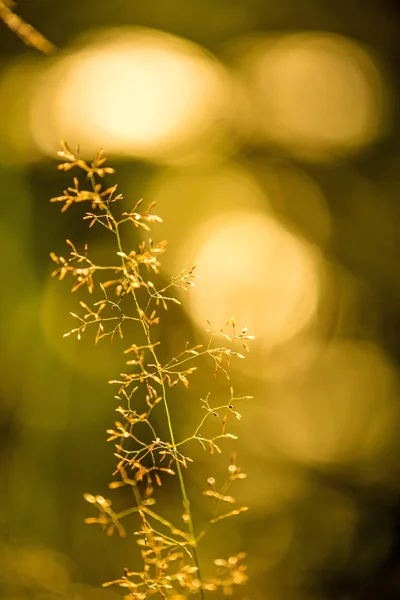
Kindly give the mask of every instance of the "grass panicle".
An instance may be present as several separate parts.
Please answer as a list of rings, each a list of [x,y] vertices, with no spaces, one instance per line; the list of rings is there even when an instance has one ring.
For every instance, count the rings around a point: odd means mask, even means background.
[[[91,329],[96,343],[105,338],[124,338],[129,325],[136,325],[137,339],[128,341],[125,351],[126,370],[109,383],[116,387],[117,419],[107,432],[109,441],[115,444],[116,467],[110,490],[126,486],[132,490],[133,504],[121,511],[115,511],[111,500],[100,495],[85,494],[85,498],[98,513],[85,522],[99,524],[107,535],[126,535],[125,518],[136,518],[136,534],[142,557],[142,570],[126,568],[118,579],[103,584],[121,586],[128,597],[143,600],[153,595],[176,600],[219,590],[230,596],[235,585],[243,585],[247,579],[244,553],[214,560],[215,576],[204,578],[201,574],[197,551],[199,543],[222,520],[240,515],[247,507],[238,505],[230,492],[232,484],[247,477],[237,464],[235,454],[231,454],[226,481],[218,487],[215,478],[209,476],[204,496],[210,499],[210,513],[207,523],[194,524],[184,473],[191,466],[190,446],[197,443],[210,454],[221,453],[224,440],[233,440],[237,437],[229,431],[229,423],[241,418],[236,405],[252,397],[235,395],[229,376],[230,360],[243,359],[252,337],[245,328],[238,332],[232,317],[221,330],[215,329],[207,319],[206,326],[207,343],[194,345],[187,343],[180,353],[167,360],[161,360],[156,335],[157,326],[171,304],[181,304],[174,292],[178,289],[187,290],[193,286],[196,278],[195,269],[183,270],[166,284],[159,283],[161,257],[166,248],[166,242],[141,241],[136,249],[124,249],[122,229],[128,227],[140,228],[147,235],[161,220],[153,211],[153,203],[144,210],[142,199],[128,212],[123,210],[122,196],[115,185],[108,187],[103,185],[104,176],[113,174],[114,170],[106,166],[106,159],[100,151],[91,164],[80,158],[79,149],[73,151],[64,142],[59,155],[63,162],[57,167],[64,172],[76,167],[83,172],[86,187],[75,177],[71,186],[51,201],[62,204],[62,213],[76,203],[87,202],[90,208],[83,217],[89,227],[98,226],[106,229],[115,240],[115,252],[110,254],[110,265],[95,264],[86,245],[81,251],[68,239],[69,254],[65,257],[50,253],[56,267],[52,274],[60,279],[69,276],[73,278],[73,292],[86,288],[94,302],[80,301],[80,313],[71,313],[77,324],[65,336],[75,335],[79,339]],[[169,389],[175,386],[189,387],[192,376],[198,367],[204,368],[204,361],[209,364],[214,377],[221,376],[227,380],[226,397],[214,403],[209,392],[199,402],[200,423],[188,437],[182,437],[171,418]],[[170,521],[156,508],[157,490],[168,477],[177,477],[181,498],[177,506],[175,522]],[[167,426],[168,438],[163,440],[158,430],[159,420],[153,416],[161,410]]]

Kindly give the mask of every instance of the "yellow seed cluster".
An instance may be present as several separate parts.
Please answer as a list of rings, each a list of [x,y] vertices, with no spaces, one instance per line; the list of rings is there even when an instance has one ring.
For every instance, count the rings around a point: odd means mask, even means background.
[[[95,343],[107,337],[112,341],[116,335],[124,339],[129,326],[136,326],[136,338],[125,349],[127,369],[117,378],[109,382],[117,388],[116,394],[118,419],[107,431],[109,441],[114,442],[117,462],[110,490],[128,485],[132,490],[135,504],[119,512],[113,509],[111,500],[100,495],[85,494],[86,501],[97,509],[98,516],[85,519],[88,524],[96,523],[110,536],[116,531],[122,536],[126,536],[126,527],[120,522],[131,514],[137,518],[136,535],[143,562],[142,571],[125,568],[123,577],[103,585],[117,584],[131,597],[143,600],[154,594],[176,600],[197,593],[203,597],[205,591],[221,590],[229,596],[234,586],[246,583],[246,567],[242,564],[243,554],[214,561],[218,571],[213,578],[202,578],[197,552],[198,544],[212,525],[249,509],[244,505],[228,512],[220,511],[221,503],[236,504],[235,498],[227,493],[233,483],[246,477],[237,464],[235,454],[231,455],[226,481],[219,487],[213,477],[208,478],[209,488],[202,493],[212,501],[208,521],[195,529],[183,473],[193,461],[190,455],[190,444],[197,443],[211,453],[221,453],[223,441],[237,439],[236,435],[227,431],[230,421],[242,418],[236,407],[237,403],[252,398],[248,396],[235,397],[233,386],[228,383],[226,398],[215,404],[208,392],[198,405],[203,414],[198,425],[190,436],[182,437],[173,425],[169,405],[169,389],[179,385],[187,389],[197,369],[211,366],[210,374],[228,379],[231,359],[243,359],[244,355],[233,348],[238,344],[247,352],[247,342],[252,339],[245,327],[238,334],[234,318],[230,318],[223,329],[217,330],[207,321],[208,343],[193,345],[187,343],[181,352],[169,359],[161,359],[153,331],[171,304],[181,304],[174,294],[176,288],[186,290],[193,286],[196,278],[195,269],[183,270],[168,283],[159,284],[160,256],[166,249],[166,242],[143,241],[133,250],[124,250],[124,228],[131,226],[149,232],[152,226],[162,220],[153,212],[154,204],[143,210],[141,200],[128,212],[121,209],[122,194],[117,193],[117,186],[103,187],[102,179],[115,171],[105,165],[106,160],[101,151],[90,165],[64,143],[59,155],[64,162],[58,168],[64,172],[76,167],[83,171],[90,188],[83,190],[77,177],[73,178],[73,185],[50,201],[62,203],[62,213],[75,204],[88,202],[91,210],[82,217],[93,225],[104,227],[115,240],[115,252],[110,258],[110,264],[96,264],[90,255],[87,243],[81,251],[68,239],[69,257],[50,254],[57,267],[52,274],[60,279],[69,276],[73,278],[73,292],[86,288],[93,302],[80,300],[81,314],[70,313],[79,323],[65,336],[76,335],[79,340],[87,330],[95,330]],[[184,527],[178,526],[151,508],[157,501],[156,489],[162,485],[165,478],[177,476],[184,512],[179,511]],[[162,439],[155,413],[161,407],[167,422],[169,439]]]

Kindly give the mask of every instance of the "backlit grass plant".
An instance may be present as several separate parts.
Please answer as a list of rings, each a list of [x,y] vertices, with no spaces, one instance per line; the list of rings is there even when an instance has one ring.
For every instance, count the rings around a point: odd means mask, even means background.
[[[200,422],[189,437],[182,435],[171,417],[170,403],[175,400],[168,391],[176,385],[187,389],[198,364],[203,368],[205,358],[215,376],[229,379],[230,360],[245,357],[235,349],[238,343],[247,351],[247,341],[252,338],[245,328],[237,333],[233,317],[220,331],[207,322],[207,343],[195,345],[187,343],[177,355],[166,360],[161,358],[157,329],[160,319],[168,318],[166,312],[170,303],[181,304],[173,293],[177,288],[185,290],[194,285],[194,268],[182,271],[165,285],[159,275],[160,259],[166,248],[166,242],[141,241],[136,249],[124,249],[122,229],[130,227],[141,228],[147,235],[161,220],[153,211],[153,204],[143,210],[141,200],[128,212],[123,210],[122,195],[117,192],[117,184],[107,188],[102,182],[105,176],[114,173],[100,151],[92,163],[88,163],[64,143],[59,155],[63,161],[58,168],[64,172],[76,167],[83,172],[86,187],[82,188],[78,178],[73,178],[73,185],[51,201],[63,203],[62,213],[74,204],[85,202],[91,207],[83,216],[90,226],[104,227],[115,240],[115,251],[110,254],[110,264],[95,264],[86,245],[81,251],[68,239],[69,253],[67,258],[50,254],[57,267],[53,274],[61,279],[68,275],[74,279],[72,291],[85,287],[96,300],[91,303],[80,300],[81,314],[71,313],[77,324],[66,336],[75,335],[80,339],[87,330],[93,330],[95,343],[104,338],[124,337],[134,330],[137,337],[126,342],[126,370],[110,383],[115,386],[118,418],[108,432],[108,440],[114,442],[116,463],[113,481],[108,486],[113,489],[125,486],[131,487],[133,504],[120,511],[114,509],[111,500],[100,495],[85,494],[85,498],[97,511],[97,515],[86,519],[86,523],[98,523],[109,536],[116,531],[122,536],[127,535],[123,519],[133,515],[136,520],[136,533],[143,564],[125,567],[119,578],[102,585],[119,585],[129,597],[144,600],[153,595],[164,598],[182,600],[194,594],[204,597],[205,593],[219,591],[231,595],[235,585],[244,585],[247,579],[244,553],[214,560],[215,576],[202,578],[198,557],[198,546],[205,534],[210,535],[219,522],[247,510],[247,506],[237,506],[234,497],[228,494],[231,484],[246,477],[231,454],[226,480],[220,487],[212,476],[203,494],[211,498],[209,518],[205,523],[194,523],[184,475],[193,462],[189,455],[190,445],[196,443],[210,453],[221,453],[221,440],[237,438],[229,430],[230,419],[241,419],[235,405],[251,396],[235,397],[232,385],[227,381],[224,399],[214,401],[208,392],[199,401]],[[178,477],[181,500],[177,501],[175,521],[165,517],[162,506],[156,509],[157,489],[169,477]],[[166,423],[167,439],[162,439],[159,429],[160,413]],[[219,423],[217,432],[210,426]]]

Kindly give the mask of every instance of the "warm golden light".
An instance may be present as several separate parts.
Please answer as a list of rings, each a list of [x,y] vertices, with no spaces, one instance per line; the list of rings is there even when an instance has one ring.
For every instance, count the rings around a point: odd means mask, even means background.
[[[32,124],[37,144],[46,152],[52,152],[60,137],[80,141],[87,152],[105,145],[108,151],[159,160],[175,159],[211,146],[215,137],[215,120],[225,120],[229,108],[227,78],[221,65],[210,55],[193,43],[159,31],[138,28],[113,30],[98,36],[91,43],[72,55],[61,59],[45,75],[38,89],[32,112]]]
[[[248,105],[248,115],[254,135],[260,141],[273,142],[291,152],[310,158],[329,158],[356,150],[375,140],[382,132],[386,118],[387,90],[378,66],[371,53],[355,42],[340,36],[325,32],[306,32],[250,42],[246,49],[241,48],[240,70]]]
[[[248,326],[250,331],[256,335],[261,346],[268,347],[283,344],[304,328],[310,321],[317,307],[319,291],[319,262],[317,256],[305,242],[291,234],[269,216],[260,212],[232,212],[204,223],[194,240],[183,245],[183,253],[193,255],[201,279],[196,291],[190,297],[192,315],[203,326],[205,314],[218,327],[223,325],[230,315],[226,313],[227,307],[235,316],[239,326]]]
[[[369,480],[389,480],[397,462],[393,453],[399,411],[396,401],[396,376],[388,357],[376,346],[365,342],[347,341],[337,341],[326,347],[321,346],[306,372],[296,373],[289,369],[286,377],[270,390],[268,406],[259,409],[264,415],[263,433],[252,431],[251,435],[258,439],[267,439],[268,443],[288,458],[307,463],[319,462],[324,463],[355,464],[365,462],[365,468],[357,467],[357,474]],[[254,427],[262,423],[261,414],[254,416]]]
[[[254,160],[253,172],[264,189],[272,209],[291,229],[297,231],[308,240],[314,242],[320,247],[325,247],[329,242],[331,234],[331,217],[329,207],[322,191],[317,182],[303,169],[296,165],[292,161],[280,159],[262,159]]]
[[[41,60],[29,58],[13,62],[1,72],[0,77],[0,164],[15,165],[31,161],[36,158],[38,153],[31,136],[29,122],[29,107],[35,82],[43,67]]]
[[[22,590],[29,589],[34,593],[44,591],[50,595],[67,595],[71,594],[73,563],[65,555],[58,553],[44,546],[27,545],[23,546],[1,544],[0,549],[2,557],[2,582],[6,589],[13,586]]]
[[[186,240],[191,239],[200,226],[212,217],[236,210],[243,211],[247,210],[262,211],[269,206],[269,201],[257,179],[246,169],[232,162],[226,162],[221,164],[171,169],[166,169],[158,173],[144,191],[144,196],[157,203],[157,209],[164,222],[157,226],[157,233],[160,238],[171,240],[164,258],[164,265],[171,275],[185,267],[191,267],[194,257],[187,254]],[[137,182],[133,181],[131,194],[128,188],[128,195],[134,195]]]
[[[90,334],[82,337],[79,341],[74,337],[65,338],[62,336],[76,325],[76,320],[71,316],[71,312],[76,313],[79,309],[79,301],[75,295],[63,293],[55,279],[49,279],[43,293],[41,304],[41,323],[46,341],[54,353],[66,364],[73,369],[87,376],[96,378],[101,374],[108,373],[110,377],[115,375],[115,371],[118,367],[118,355],[121,350],[121,340],[115,339],[113,347],[109,344],[100,343],[94,348]],[[64,292],[71,289],[70,281],[64,281]]]
[[[287,556],[283,558],[281,567],[284,574],[289,568],[295,577],[306,582],[310,581],[310,573],[324,567],[328,562],[341,572],[345,572],[348,563],[357,547],[357,537],[360,519],[359,508],[351,495],[333,489],[321,483],[312,482],[294,508],[293,513],[295,530],[299,527],[307,531],[307,539],[305,543],[303,536],[294,536],[293,542]],[[375,547],[371,553],[375,555]]]

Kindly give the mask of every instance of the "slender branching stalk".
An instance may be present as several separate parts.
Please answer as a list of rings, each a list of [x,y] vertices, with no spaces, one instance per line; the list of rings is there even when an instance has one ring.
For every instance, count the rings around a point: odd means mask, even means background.
[[[15,3],[11,0],[0,0],[0,19],[27,45],[33,47],[46,54],[50,54],[55,50],[55,46],[50,42],[39,32],[33,27],[25,21],[14,12]]]
[[[87,244],[82,252],[68,239],[69,258],[50,254],[57,267],[53,274],[61,279],[70,274],[74,281],[72,292],[85,286],[95,300],[90,304],[81,300],[82,315],[71,313],[78,324],[65,336],[76,335],[79,340],[87,329],[95,329],[95,343],[104,338],[124,337],[136,325],[135,343],[131,342],[124,352],[132,357],[126,363],[129,369],[110,383],[116,386],[119,418],[108,432],[108,440],[115,443],[116,468],[110,488],[131,487],[135,504],[116,513],[110,500],[100,495],[85,494],[85,499],[97,509],[99,515],[86,519],[86,523],[98,523],[110,536],[115,530],[123,537],[127,533],[122,521],[133,514],[138,520],[137,536],[143,562],[142,570],[134,572],[125,567],[123,576],[102,585],[120,585],[133,599],[144,600],[155,593],[165,599],[181,600],[194,593],[203,598],[206,591],[222,590],[227,595],[231,594],[234,586],[244,584],[247,578],[243,552],[225,559],[214,559],[217,571],[214,577],[202,578],[197,551],[198,545],[210,528],[219,522],[247,510],[246,506],[233,507],[229,510],[221,510],[222,504],[235,505],[236,501],[228,492],[233,483],[246,477],[236,463],[235,454],[231,454],[226,481],[218,489],[215,478],[210,477],[204,495],[211,498],[210,513],[207,523],[196,533],[183,470],[193,462],[185,448],[195,441],[212,454],[221,452],[221,441],[237,438],[227,430],[229,419],[241,419],[235,405],[251,396],[235,397],[233,387],[228,383],[227,398],[214,405],[209,392],[199,403],[204,414],[191,436],[180,438],[171,415],[169,389],[178,385],[187,388],[199,362],[208,361],[216,378],[220,374],[229,380],[230,359],[241,359],[245,356],[233,348],[238,343],[247,351],[247,341],[253,338],[245,328],[237,334],[234,318],[229,319],[224,328],[216,331],[207,319],[207,344],[186,345],[182,351],[168,361],[162,360],[155,334],[162,314],[171,303],[180,305],[180,300],[173,295],[174,289],[190,289],[196,277],[194,268],[183,270],[167,284],[159,282],[160,255],[166,250],[166,242],[141,241],[135,250],[124,251],[122,229],[131,226],[149,232],[161,219],[153,212],[154,204],[141,211],[141,199],[130,212],[123,211],[122,195],[117,193],[117,186],[103,187],[102,179],[115,171],[107,166],[101,151],[90,165],[64,143],[59,155],[64,161],[58,168],[65,171],[75,167],[83,170],[89,187],[82,190],[78,178],[73,178],[73,185],[51,201],[63,203],[62,213],[73,204],[87,202],[91,208],[83,217],[91,226],[102,226],[115,238],[115,252],[109,265],[96,265],[89,254]],[[183,509],[182,527],[151,508],[156,502],[155,486],[161,486],[165,478],[175,475],[178,479]],[[160,434],[160,409],[166,420],[169,439],[163,440]],[[214,419],[218,424],[217,432],[211,425]],[[217,343],[222,337],[224,345]]]

